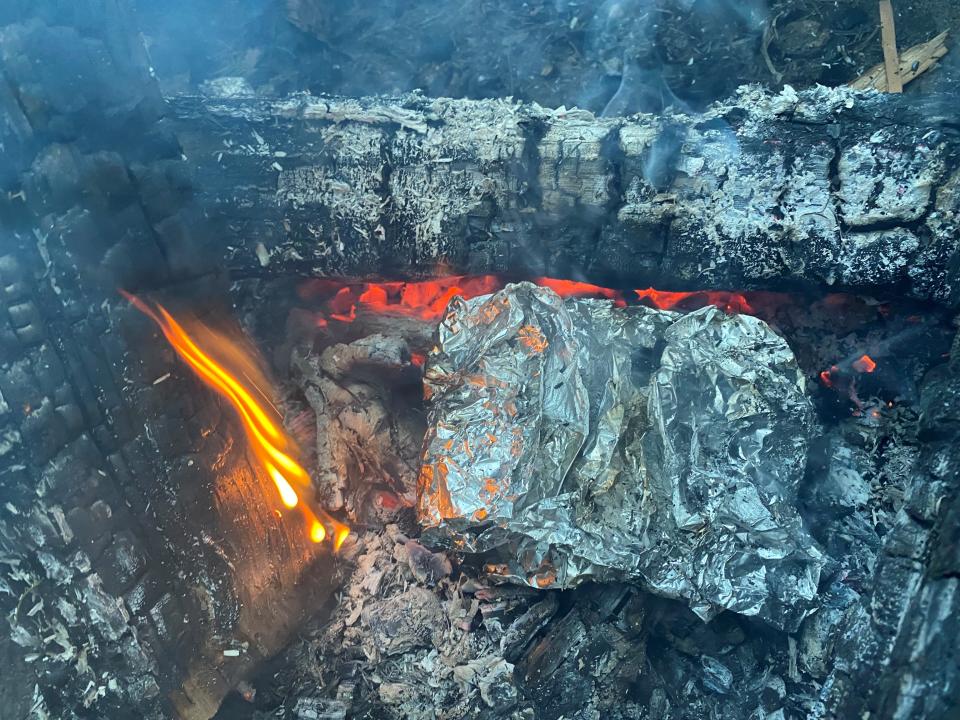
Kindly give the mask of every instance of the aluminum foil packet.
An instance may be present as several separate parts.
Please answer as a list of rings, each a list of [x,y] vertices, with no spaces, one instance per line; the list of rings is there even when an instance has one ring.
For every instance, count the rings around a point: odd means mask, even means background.
[[[816,590],[825,559],[803,527],[794,503],[816,421],[801,372],[787,343],[762,321],[749,315],[728,315],[712,306],[684,314],[641,307],[617,307],[609,300],[562,299],[551,290],[523,282],[489,296],[451,301],[424,374],[429,417],[418,489],[418,514],[427,541],[469,553],[485,553],[488,570],[507,580],[540,588],[568,588],[584,581],[631,580],[660,595],[683,600],[706,621],[723,609],[759,618],[790,631],[816,608]]]

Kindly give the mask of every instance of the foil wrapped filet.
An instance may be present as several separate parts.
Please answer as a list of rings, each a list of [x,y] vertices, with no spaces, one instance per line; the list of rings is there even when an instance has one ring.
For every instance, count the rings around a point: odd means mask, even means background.
[[[609,300],[562,299],[550,289],[522,283],[485,297],[452,300],[424,372],[429,413],[418,492],[418,514],[427,541],[466,552],[486,554],[489,570],[505,580],[545,588],[568,588],[584,581],[633,580],[656,594],[683,600],[705,620],[724,609],[759,618],[789,631],[816,608],[818,580],[826,559],[803,527],[794,502],[816,423],[800,369],[786,341],[755,316],[728,315],[712,306],[686,314],[641,307],[617,307]]]

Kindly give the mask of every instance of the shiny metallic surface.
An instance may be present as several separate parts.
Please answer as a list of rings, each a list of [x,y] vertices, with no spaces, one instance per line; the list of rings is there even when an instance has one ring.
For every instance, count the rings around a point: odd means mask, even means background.
[[[489,571],[509,581],[545,588],[568,588],[587,580],[633,579],[654,593],[683,600],[705,620],[723,609],[756,617],[790,630],[815,608],[817,584],[825,559],[804,529],[793,502],[816,424],[802,374],[788,345],[761,320],[708,307],[686,315],[640,307],[616,307],[607,300],[562,299],[549,289],[518,283],[490,296],[452,301],[424,375],[430,413],[419,486],[418,513],[427,540],[470,553],[485,553]]]

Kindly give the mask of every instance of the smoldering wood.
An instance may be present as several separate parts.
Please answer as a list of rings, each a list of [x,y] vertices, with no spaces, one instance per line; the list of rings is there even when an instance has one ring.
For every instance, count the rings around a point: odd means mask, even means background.
[[[421,392],[419,368],[412,365],[406,341],[398,337],[373,334],[348,343],[332,344],[317,355],[310,346],[297,348],[293,353],[292,362],[295,380],[315,416],[315,469],[313,480],[319,497],[327,508],[346,511],[353,522],[375,524],[413,506],[421,443],[425,432],[425,420],[417,402]]]
[[[4,708],[18,716],[45,710],[44,699],[58,703],[57,716],[170,717],[162,697],[181,683],[184,669],[172,660],[179,652],[197,662],[209,657],[209,686],[198,676],[192,688],[214,705],[240,663],[270,652],[267,645],[233,659],[223,655],[214,635],[221,611],[192,599],[210,594],[229,613],[232,593],[215,590],[220,582],[231,582],[217,545],[204,542],[200,530],[210,531],[211,516],[202,512],[202,526],[184,526],[180,507],[196,508],[196,476],[184,472],[176,430],[182,426],[170,380],[154,385],[170,368],[145,367],[142,377],[127,365],[127,344],[119,341],[107,296],[114,298],[115,281],[100,287],[77,280],[78,251],[94,266],[120,261],[154,270],[160,284],[193,272],[204,238],[224,239],[204,232],[192,211],[177,148],[152,113],[159,100],[143,59],[143,77],[129,78],[131,49],[140,38],[114,17],[126,3],[76,0],[70,10],[84,27],[73,33],[58,20],[5,29],[0,133],[9,162],[0,171],[9,193],[2,197],[7,244],[0,259],[3,313],[14,323],[0,330],[4,351],[2,417],[5,496],[21,514],[4,507],[5,573],[20,575],[15,591],[38,584],[14,618],[49,625],[55,636],[37,633],[48,655],[28,662],[13,638],[26,639],[12,627],[0,644],[8,681],[0,692]],[[926,717],[943,717],[952,701],[937,690],[957,677],[951,662],[957,630],[960,566],[956,551],[960,512],[956,490],[960,387],[956,352],[952,368],[933,377],[924,405],[925,434],[934,441],[911,479],[917,498],[885,545],[884,573],[849,626],[822,699],[837,715],[891,717],[918,711]],[[684,687],[677,679],[695,676],[681,661],[744,642],[734,633],[712,642],[714,626],[681,625],[670,608],[653,629],[669,625],[668,638],[683,649],[671,664],[652,652],[666,681],[631,705],[638,717],[663,708],[664,689]],[[304,262],[267,255],[268,268],[260,268],[254,243],[236,233],[235,267],[251,274],[312,268],[310,253]],[[478,590],[483,615],[493,617],[532,599],[512,587]],[[294,705],[315,717],[352,694],[351,682],[342,679],[333,700],[305,693]],[[936,126],[923,107],[906,123],[892,105],[881,122],[894,128]],[[383,273],[435,270],[395,253],[375,266]],[[469,656],[463,676],[481,688],[502,684],[502,675],[479,668]],[[531,161],[546,126],[535,123],[522,129]],[[459,627],[473,602],[453,603],[443,599],[452,627]],[[322,601],[286,576],[275,593],[305,592],[303,600],[317,607]],[[88,59],[73,68],[80,76],[51,71],[50,58]],[[253,633],[270,606],[271,588],[244,626]],[[408,686],[399,679],[383,686],[383,702],[398,701]],[[571,650],[566,666],[592,669],[592,656]],[[639,626],[629,602],[615,616],[623,628]],[[499,208],[462,214],[483,229]],[[423,669],[411,666],[413,681],[431,703],[435,692],[423,683]],[[208,575],[201,584],[176,582],[181,568]],[[549,690],[562,699],[570,674],[564,670]],[[371,581],[366,591],[377,594],[375,573],[361,563],[357,574]],[[849,123],[878,126],[865,109],[860,120],[841,109]],[[152,630],[161,620],[177,631],[169,641]],[[364,631],[359,615],[347,629],[356,644]],[[533,225],[525,237],[540,243],[548,231]],[[610,167],[621,168],[619,151],[603,151]],[[115,574],[114,559],[144,575]],[[943,231],[955,216],[955,202],[938,222]],[[681,697],[674,706],[706,717],[686,699]],[[629,687],[626,682],[608,695],[620,703]],[[407,545],[389,542],[385,556],[391,558]],[[2,592],[5,617],[17,598]],[[76,643],[76,653],[61,644],[65,630]],[[923,556],[904,558],[904,548],[920,548]],[[957,182],[948,171],[937,192]],[[359,267],[333,257],[328,267]],[[440,646],[455,648],[460,636],[452,634]],[[355,603],[343,607],[343,619],[352,619]],[[628,636],[637,653],[644,652],[640,640]],[[196,419],[203,420],[211,404],[203,403]],[[267,184],[262,203],[275,202]],[[131,561],[133,544],[145,561]],[[549,246],[574,256],[560,241]],[[80,549],[89,543],[99,551],[90,555]],[[640,666],[633,657],[620,668]],[[562,226],[547,217],[546,229]],[[25,87],[33,101],[22,105]],[[81,522],[88,511],[97,523]],[[399,125],[383,124],[394,136]],[[270,554],[265,544],[252,554]],[[396,269],[388,259],[405,258]],[[803,122],[784,125],[802,131]],[[64,569],[75,578],[63,583]]]
[[[601,118],[577,109],[552,110],[501,100],[430,99],[416,94],[395,98],[340,99],[299,95],[287,99],[178,97],[169,101],[173,124],[196,175],[196,199],[216,221],[229,266],[238,276],[321,275],[416,277],[465,272],[568,277],[624,287],[725,288],[842,287],[949,302],[960,287],[955,236],[960,208],[959,128],[950,115],[956,95],[904,98],[843,88],[773,93],[750,86],[703,114]]]
[[[179,147],[161,127],[162,101],[128,2],[80,1],[67,5],[7,2],[0,13],[0,140],[4,158],[0,172],[0,317],[0,490],[5,504],[0,524],[3,567],[0,579],[0,613],[5,617],[0,652],[5,661],[0,713],[4,717],[122,717],[203,719],[211,717],[230,688],[264,658],[278,652],[309,612],[333,591],[331,563],[306,539],[298,518],[277,519],[266,504],[253,509],[250,498],[269,497],[245,447],[242,428],[157,342],[148,321],[117,303],[117,263],[150,271],[140,277],[171,278],[171,256],[160,251],[162,228],[186,227],[190,213],[177,170]],[[193,294],[182,284],[177,294],[199,300],[226,290],[208,282],[207,293]]]

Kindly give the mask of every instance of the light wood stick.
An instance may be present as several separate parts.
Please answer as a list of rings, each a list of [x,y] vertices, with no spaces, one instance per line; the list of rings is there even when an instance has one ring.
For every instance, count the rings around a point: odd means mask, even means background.
[[[903,89],[902,81],[899,74],[899,60],[896,42],[895,23],[891,0],[880,0],[879,5],[883,54],[887,78],[887,92],[902,93]]]
[[[914,46],[899,54],[899,75],[902,85],[906,85],[924,72],[935,66],[938,60],[947,53],[946,41],[949,33],[944,31],[931,40]],[[888,88],[886,78],[885,65],[881,62],[872,67],[857,79],[848,84],[855,89],[865,89],[874,88],[882,92],[887,92]]]

